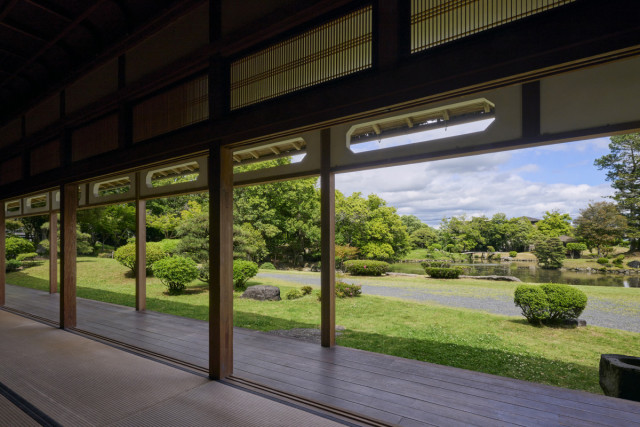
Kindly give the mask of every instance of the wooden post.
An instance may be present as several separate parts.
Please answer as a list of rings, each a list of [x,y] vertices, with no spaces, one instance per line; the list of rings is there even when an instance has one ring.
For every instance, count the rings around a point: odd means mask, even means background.
[[[76,217],[78,201],[78,184],[71,183],[62,186],[61,203],[61,277],[60,300],[60,328],[72,328],[76,326]]]
[[[231,375],[233,368],[233,175],[232,154],[230,149],[217,146],[210,150],[208,169],[208,178],[210,195],[209,214],[209,229],[210,233],[209,248],[210,281],[209,298],[209,374],[210,378],[219,380]]]
[[[49,269],[50,293],[52,294],[57,292],[58,275],[57,264],[58,257],[57,256],[57,228],[58,216],[56,212],[51,212],[49,216],[49,228],[50,264]],[[53,191],[50,196],[53,199]],[[50,204],[52,204],[54,200],[50,200]]]
[[[330,129],[322,129],[321,134],[321,259],[321,345],[325,347],[331,347],[335,345],[335,220],[335,174],[330,171],[331,157],[331,145]]]
[[[144,311],[146,308],[146,201],[138,199],[136,202],[136,267],[135,271],[136,279],[136,311]]]
[[[6,233],[5,214],[5,202],[1,202],[0,205],[0,306],[4,306],[6,301],[5,300],[6,275],[5,268],[6,251],[5,244]]]

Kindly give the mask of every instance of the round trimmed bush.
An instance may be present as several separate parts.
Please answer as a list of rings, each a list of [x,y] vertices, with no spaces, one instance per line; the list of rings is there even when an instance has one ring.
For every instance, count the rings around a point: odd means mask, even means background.
[[[276,267],[270,262],[265,262],[259,266],[260,269],[275,270],[276,270]]]
[[[510,251],[509,254],[510,257],[513,258],[517,257],[518,252],[516,251]]]
[[[198,277],[198,268],[196,262],[189,258],[177,256],[160,259],[152,265],[154,276],[160,279],[162,283],[166,285],[170,294],[178,294],[185,290],[187,284],[194,280]]]
[[[136,262],[136,254],[135,243],[129,243],[118,248],[114,253],[114,258],[123,265],[131,269],[135,274]],[[152,270],[152,266],[156,262],[167,257],[167,253],[163,249],[161,243],[157,242],[146,242],[146,269],[149,274]]]
[[[462,272],[463,271],[461,267],[453,267],[449,268],[443,267],[424,267],[425,271],[427,275],[428,275],[432,278],[447,279],[457,279]]]
[[[5,254],[6,258],[10,260],[16,258],[19,254],[35,252],[35,248],[33,244],[28,240],[23,238],[11,236],[5,239]]]
[[[539,286],[533,285],[521,285],[516,288],[514,296],[514,303],[522,309],[522,313],[529,322],[539,324],[544,322],[553,323],[568,319],[574,319],[579,317],[586,307],[587,303],[587,297],[585,293],[580,290],[568,285],[562,284],[544,284]]]
[[[597,262],[598,263],[602,265],[606,265],[609,264],[609,259],[604,257],[602,257],[598,259]]]
[[[492,246],[487,246],[487,252],[495,252],[495,248]]]
[[[169,255],[177,255],[178,253],[178,246],[182,240],[178,239],[164,239],[159,242],[160,246],[165,253]]]
[[[297,299],[301,298],[303,295],[303,293],[298,289],[295,288],[290,290],[286,293],[286,299],[290,300]]]
[[[365,260],[350,260],[344,262],[343,266],[346,272],[353,275],[375,276],[379,276],[385,274],[389,269],[389,264],[383,261]]]
[[[521,308],[523,316],[526,318],[529,323],[535,324],[539,324],[549,316],[549,304],[547,300],[547,295],[541,287],[536,285],[519,285],[514,292],[514,301],[515,305]]]
[[[242,260],[234,260],[233,265],[233,277],[234,287],[239,290],[245,290],[247,281],[253,277],[258,273],[258,266],[255,262]]]
[[[301,288],[301,290],[303,295],[308,295],[312,293],[313,289],[311,286],[306,285]]]
[[[549,304],[549,321],[559,321],[567,319],[574,319],[579,317],[587,306],[587,297],[584,292],[571,286],[563,284],[544,284],[540,286],[547,296]]]

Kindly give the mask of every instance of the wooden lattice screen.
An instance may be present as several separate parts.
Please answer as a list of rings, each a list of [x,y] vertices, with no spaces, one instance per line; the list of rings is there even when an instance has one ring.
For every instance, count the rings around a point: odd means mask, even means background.
[[[118,115],[114,114],[95,121],[86,126],[79,128],[72,132],[72,160],[77,161],[113,150],[118,147]]]
[[[575,1],[576,0],[411,0],[411,52],[415,53],[457,39],[492,28]]]
[[[372,67],[372,7],[368,6],[317,27],[311,30],[235,61],[231,65],[231,96],[230,105],[232,110],[250,105],[366,69]]]
[[[143,101],[133,107],[133,142],[137,142],[206,120],[209,116],[208,91],[208,76],[201,76]]]

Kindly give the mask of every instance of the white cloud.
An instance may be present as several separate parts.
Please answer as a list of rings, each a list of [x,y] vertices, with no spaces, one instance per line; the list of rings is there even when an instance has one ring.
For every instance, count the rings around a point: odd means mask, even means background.
[[[545,211],[556,210],[569,213],[574,219],[590,202],[597,201],[613,193],[611,187],[606,182],[598,185],[554,183],[552,175],[546,182],[533,182],[520,177],[520,173],[540,170],[540,166],[534,163],[509,169],[510,152],[492,154],[386,168],[336,175],[336,188],[347,195],[358,190],[365,195],[376,193],[402,214],[411,214],[432,225],[437,225],[442,218],[457,215],[476,216],[485,215],[489,217],[498,212],[504,212],[508,217],[523,216],[542,217]]]

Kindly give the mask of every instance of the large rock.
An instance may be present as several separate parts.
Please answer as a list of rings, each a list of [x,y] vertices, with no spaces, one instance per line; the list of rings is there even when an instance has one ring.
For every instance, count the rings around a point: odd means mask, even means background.
[[[632,268],[640,268],[640,261],[634,260],[629,262],[628,261],[627,265]]]
[[[242,298],[247,298],[262,301],[268,300],[271,301],[281,301],[280,293],[280,289],[275,286],[261,285],[249,286],[242,295]]]
[[[604,393],[608,396],[617,397],[636,401],[640,401],[640,357],[629,356],[614,354],[602,354],[599,367],[599,383]]]

